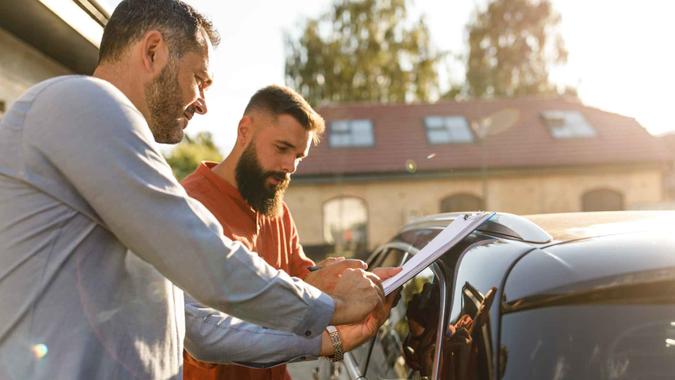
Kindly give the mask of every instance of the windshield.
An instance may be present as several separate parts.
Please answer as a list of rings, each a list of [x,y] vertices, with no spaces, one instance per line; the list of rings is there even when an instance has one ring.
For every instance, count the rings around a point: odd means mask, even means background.
[[[516,380],[525,379],[553,379],[557,380],[598,379],[618,380],[623,379],[671,379],[675,373],[675,305],[617,304],[611,305],[585,305],[550,307],[517,312],[503,315],[500,355],[500,369],[504,379]]]

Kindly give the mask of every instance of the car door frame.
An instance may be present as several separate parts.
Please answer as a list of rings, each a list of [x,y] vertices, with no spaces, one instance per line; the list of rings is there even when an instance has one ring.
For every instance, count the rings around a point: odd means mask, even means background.
[[[434,364],[431,379],[437,379],[440,372],[441,357],[443,338],[448,316],[447,300],[448,294],[447,281],[445,273],[440,265],[436,261],[427,268],[430,268],[438,280],[439,286],[439,313],[440,313],[438,321],[434,357]],[[378,256],[393,248],[404,252],[403,262],[399,263],[400,266],[408,259],[420,251],[410,244],[399,241],[395,241],[386,243],[374,250],[366,262],[371,263],[377,260],[383,262]],[[344,354],[343,365],[350,379],[366,380],[367,368],[361,369],[358,363],[350,352]],[[363,344],[372,344],[373,339],[377,339],[377,335],[367,342]]]

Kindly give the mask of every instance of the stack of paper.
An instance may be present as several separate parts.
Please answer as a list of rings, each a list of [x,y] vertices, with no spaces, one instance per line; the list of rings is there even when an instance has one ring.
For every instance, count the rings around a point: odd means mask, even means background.
[[[496,213],[492,212],[482,212],[478,213],[467,214],[463,217],[458,217],[408,261],[403,265],[403,269],[395,276],[383,281],[385,295],[389,294],[419,273],[430,265],[438,258],[463,239]]]

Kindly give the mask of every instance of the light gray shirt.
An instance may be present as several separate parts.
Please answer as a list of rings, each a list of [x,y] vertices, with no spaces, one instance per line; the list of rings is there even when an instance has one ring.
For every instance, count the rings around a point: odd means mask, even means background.
[[[109,83],[92,77],[69,76],[52,79],[34,86],[12,106],[0,123],[0,379],[173,379],[181,377],[183,339],[185,331],[183,295],[173,284],[190,293],[203,304],[260,325],[309,337],[318,336],[330,321],[334,308],[333,299],[316,289],[277,270],[223,235],[218,222],[198,201],[189,198],[173,176],[141,114],[119,90]]]
[[[186,326],[185,348],[195,358],[204,362],[224,364],[232,363],[254,368],[266,368],[285,363],[314,359],[319,356],[321,345],[321,335],[307,339],[291,333],[266,328],[246,322],[200,304],[186,294],[185,310]]]

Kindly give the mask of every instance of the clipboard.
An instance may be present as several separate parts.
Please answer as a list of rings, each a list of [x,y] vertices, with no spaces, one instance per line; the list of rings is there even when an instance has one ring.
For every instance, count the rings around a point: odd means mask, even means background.
[[[402,271],[382,283],[385,295],[388,295],[433,263],[434,261],[492,217],[496,212],[479,212],[467,214],[456,218],[445,228],[416,254],[402,266]]]

